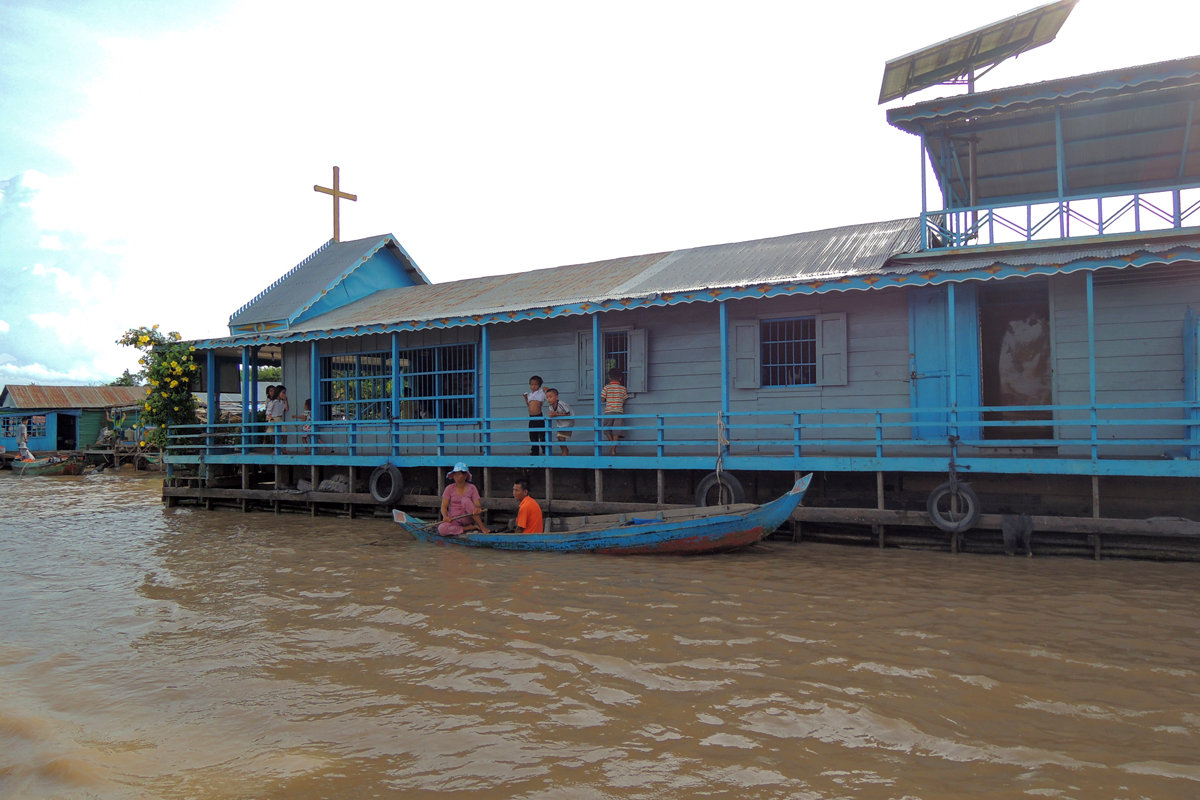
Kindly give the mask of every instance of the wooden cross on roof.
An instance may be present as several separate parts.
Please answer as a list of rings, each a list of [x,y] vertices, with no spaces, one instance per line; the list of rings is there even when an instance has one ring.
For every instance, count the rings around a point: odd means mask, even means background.
[[[339,187],[339,166],[333,166],[333,175],[332,188],[322,187],[318,185],[314,185],[314,191],[327,194],[333,196],[333,239],[335,242],[340,241],[340,226],[339,203],[339,199],[346,199],[352,201],[357,201],[356,195],[342,192]]]

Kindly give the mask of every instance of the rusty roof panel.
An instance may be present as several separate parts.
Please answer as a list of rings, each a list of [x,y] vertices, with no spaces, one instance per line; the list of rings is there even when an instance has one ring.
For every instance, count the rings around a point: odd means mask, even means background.
[[[7,408],[46,409],[86,409],[136,405],[142,402],[146,395],[146,388],[139,386],[65,386],[19,385],[8,384],[0,395],[0,406]]]

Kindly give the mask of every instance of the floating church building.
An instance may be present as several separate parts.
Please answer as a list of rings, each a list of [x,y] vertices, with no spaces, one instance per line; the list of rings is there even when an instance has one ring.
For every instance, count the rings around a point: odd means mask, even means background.
[[[280,365],[294,416],[308,404],[312,419],[222,427],[216,421],[172,431],[166,501],[253,505],[340,504],[354,512],[396,505],[435,505],[447,466],[465,460],[488,497],[505,498],[514,476],[528,477],[553,514],[640,503],[662,504],[766,499],[788,487],[797,473],[818,473],[800,519],[860,525],[870,538],[909,534],[922,525],[958,546],[972,527],[997,529],[1000,514],[1029,512],[1036,528],[1098,548],[1102,531],[1155,535],[1197,531],[1194,523],[1144,523],[1144,517],[1200,517],[1200,204],[1200,56],[1002,89],[974,90],[974,72],[1053,38],[1074,3],[1063,0],[888,63],[881,103],[949,79],[968,79],[968,92],[887,110],[890,125],[913,137],[915,217],[437,284],[431,283],[393,235],[327,243],[230,316],[228,337],[195,341],[203,376],[199,391],[256,394],[259,365]],[[542,376],[574,410],[566,442],[532,441],[523,394],[532,375]],[[614,369],[630,394],[613,443],[607,439],[598,397]],[[339,474],[350,492],[321,491]]]

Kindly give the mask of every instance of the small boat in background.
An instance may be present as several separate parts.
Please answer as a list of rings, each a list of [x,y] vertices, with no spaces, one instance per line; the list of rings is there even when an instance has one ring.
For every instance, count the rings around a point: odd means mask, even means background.
[[[722,552],[754,545],[783,524],[802,500],[812,478],[810,474],[798,480],[789,492],[765,505],[744,504],[664,510],[645,515],[616,514],[558,518],[551,521],[551,530],[541,533],[469,532],[454,536],[442,536],[437,531],[438,523],[423,521],[401,510],[393,510],[394,521],[419,540],[471,547],[518,550],[589,552],[607,554],[692,554]]]
[[[63,457],[55,455],[28,461],[14,461],[11,468],[21,476],[81,475],[83,469],[83,463],[75,454]]]

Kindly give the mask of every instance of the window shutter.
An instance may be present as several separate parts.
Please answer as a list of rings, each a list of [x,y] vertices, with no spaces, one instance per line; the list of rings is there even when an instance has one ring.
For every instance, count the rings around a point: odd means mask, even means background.
[[[590,331],[578,331],[577,336],[578,370],[578,393],[577,397],[581,400],[593,397],[595,392],[592,366],[593,362],[592,336]]]
[[[749,321],[737,321],[733,323],[733,387],[737,389],[750,389],[759,388],[760,384],[759,322],[755,320]]]
[[[817,385],[822,386],[846,385],[848,381],[848,372],[847,357],[848,347],[846,317],[845,313],[817,315]]]
[[[643,393],[648,391],[647,366],[648,361],[647,340],[647,331],[643,329],[633,329],[628,331],[628,348],[627,391],[631,393]]]

